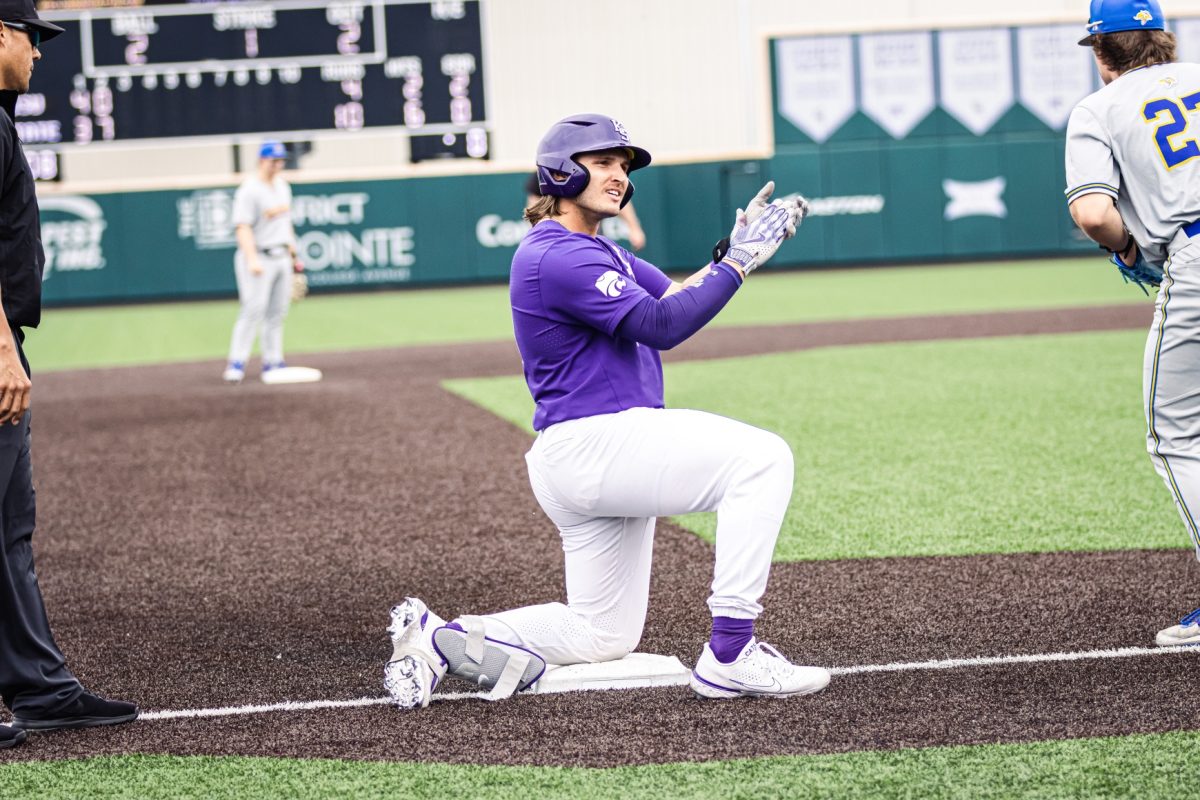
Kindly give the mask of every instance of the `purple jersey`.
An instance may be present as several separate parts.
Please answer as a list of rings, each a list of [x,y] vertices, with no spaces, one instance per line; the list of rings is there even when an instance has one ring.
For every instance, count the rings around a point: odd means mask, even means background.
[[[517,344],[523,360],[525,378],[536,405],[532,426],[539,431],[558,422],[639,407],[664,407],[661,359],[657,350],[614,335],[617,328],[628,312],[648,295],[659,299],[672,283],[660,270],[606,239],[569,231],[555,221],[542,221],[527,234],[514,255],[510,277],[510,296]]]

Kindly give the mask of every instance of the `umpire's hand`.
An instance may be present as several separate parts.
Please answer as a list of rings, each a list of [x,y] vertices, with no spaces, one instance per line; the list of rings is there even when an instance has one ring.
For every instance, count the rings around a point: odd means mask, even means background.
[[[7,423],[18,424],[30,406],[31,382],[22,365],[11,332],[5,332],[0,337],[0,424]]]

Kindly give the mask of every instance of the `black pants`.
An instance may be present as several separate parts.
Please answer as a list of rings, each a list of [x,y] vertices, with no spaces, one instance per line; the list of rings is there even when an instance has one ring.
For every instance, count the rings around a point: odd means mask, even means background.
[[[34,568],[31,539],[35,526],[35,495],[32,478],[30,416],[28,411],[18,425],[0,424],[0,490],[4,491],[0,505],[0,650],[0,696],[12,712],[27,716],[36,716],[59,708],[75,699],[83,689],[66,666],[64,657],[53,639]]]

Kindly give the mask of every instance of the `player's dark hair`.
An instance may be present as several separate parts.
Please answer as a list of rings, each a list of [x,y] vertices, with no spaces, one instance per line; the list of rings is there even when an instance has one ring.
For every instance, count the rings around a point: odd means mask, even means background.
[[[524,219],[533,225],[547,218],[561,216],[561,211],[559,202],[561,198],[554,196],[545,195],[540,197],[524,210]]]
[[[1137,30],[1117,32],[1096,36],[1092,44],[1093,50],[1099,60],[1107,67],[1120,74],[1136,68],[1153,64],[1173,62],[1176,60],[1176,36],[1172,33],[1160,30],[1146,31]]]

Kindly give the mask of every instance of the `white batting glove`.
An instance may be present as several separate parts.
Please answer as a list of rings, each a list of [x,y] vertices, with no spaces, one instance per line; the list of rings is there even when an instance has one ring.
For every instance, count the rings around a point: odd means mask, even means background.
[[[789,213],[789,221],[786,238],[792,238],[795,234],[797,229],[807,215],[810,209],[810,203],[802,196],[798,194],[790,197],[777,199],[771,204],[781,206]]]
[[[788,233],[789,228],[794,233],[794,214],[798,214],[796,207],[782,204],[768,204],[752,222],[747,219],[747,213],[739,208],[737,221],[731,234],[729,248],[724,259],[738,267],[745,277],[772,257]]]
[[[739,219],[744,215],[746,222],[752,222],[760,216],[770,203],[770,199],[775,187],[774,181],[768,181],[747,205],[744,212],[739,211]]]
[[[770,204],[770,198],[776,186],[773,181],[768,181],[751,200],[744,209],[738,208],[735,218],[735,226],[727,238],[731,244],[740,229],[744,229],[748,224],[758,219]]]

